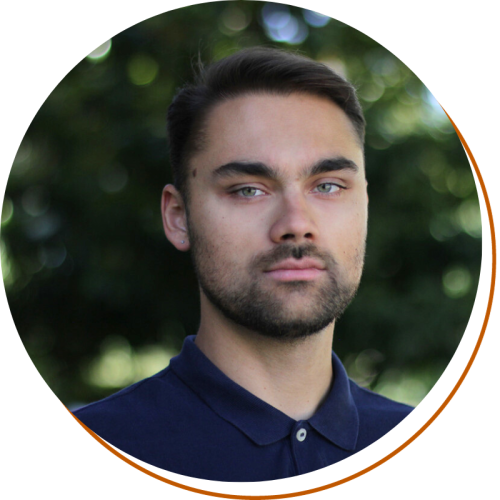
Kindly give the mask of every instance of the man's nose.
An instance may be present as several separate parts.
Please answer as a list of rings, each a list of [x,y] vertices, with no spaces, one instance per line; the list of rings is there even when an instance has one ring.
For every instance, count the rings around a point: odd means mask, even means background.
[[[303,196],[298,195],[283,196],[277,211],[277,215],[269,235],[274,243],[282,243],[286,241],[298,243],[311,242],[317,238],[317,228],[312,216],[311,210]]]

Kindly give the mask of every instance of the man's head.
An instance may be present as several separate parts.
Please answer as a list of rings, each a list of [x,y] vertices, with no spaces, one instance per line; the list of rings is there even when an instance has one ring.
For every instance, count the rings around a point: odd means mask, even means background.
[[[181,250],[191,250],[202,293],[202,304],[240,326],[270,337],[287,339],[303,337],[322,330],[341,314],[354,295],[361,276],[367,227],[367,200],[363,150],[364,120],[353,87],[324,66],[304,58],[276,51],[257,49],[238,53],[210,67],[199,85],[187,87],[179,93],[169,109],[169,133],[176,186],[165,187],[162,207],[165,231],[171,242]],[[187,116],[179,115],[182,108]]]

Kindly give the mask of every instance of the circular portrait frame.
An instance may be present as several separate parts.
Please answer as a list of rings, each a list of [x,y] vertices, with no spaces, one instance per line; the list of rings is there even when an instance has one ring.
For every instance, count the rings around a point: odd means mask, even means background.
[[[457,126],[451,121],[466,151],[474,170],[478,192],[482,195],[481,206],[483,225],[483,259],[480,284],[472,317],[457,354],[447,370],[435,392],[435,397],[429,398],[425,405],[419,405],[418,411],[391,433],[388,447],[393,449],[387,454],[387,446],[377,443],[355,460],[357,472],[349,473],[353,459],[346,460],[345,467],[336,467],[335,475],[329,469],[310,474],[307,478],[299,477],[269,485],[213,483],[184,477],[162,471],[122,454],[90,431],[91,434],[115,455],[142,472],[159,480],[186,491],[224,498],[285,498],[305,495],[321,491],[350,482],[385,463],[403,450],[425,431],[442,413],[462,385],[476,358],[484,337],[492,309],[496,272],[496,243],[493,220],[493,213],[487,190],[489,186],[488,171],[485,175],[486,182],[468,145]],[[314,6],[316,10],[337,18],[342,17],[330,8]],[[6,321],[9,328],[16,330],[8,316],[8,307],[5,302],[6,316],[2,309],[2,321]],[[64,427],[62,435],[74,437],[74,425]],[[50,411],[51,418],[56,413],[60,415],[57,400],[53,400]],[[36,370],[31,366],[27,370],[30,381],[37,376]],[[50,391],[45,387],[38,402],[42,402]],[[24,113],[24,130],[28,121],[25,116],[33,115],[33,109]],[[138,22],[136,13],[128,13],[129,19],[134,17],[134,23]],[[75,58],[67,57],[68,67],[75,63]],[[86,457],[93,456],[89,446],[84,453]],[[64,438],[59,437],[57,446],[64,446]],[[337,477],[334,481],[324,482],[327,476]],[[19,339],[13,349],[22,350]],[[19,144],[19,129],[23,135],[21,124],[16,129]],[[35,384],[39,389],[43,382],[39,378]],[[61,77],[67,72],[67,67],[59,71]],[[38,107],[44,99],[35,97]],[[50,90],[54,82],[43,84]],[[453,117],[453,106],[457,105],[452,102],[449,108]],[[306,483],[321,484],[315,487],[308,487]],[[75,440],[75,446],[79,446],[81,436]],[[353,23],[358,29],[362,29],[361,24]],[[161,13],[156,5],[157,10],[150,16]],[[27,357],[25,352],[21,352],[19,356]],[[448,106],[441,101],[444,108],[448,110]],[[127,24],[129,20],[125,19],[122,23]],[[347,23],[349,18],[341,19]],[[367,29],[365,33],[372,35]]]

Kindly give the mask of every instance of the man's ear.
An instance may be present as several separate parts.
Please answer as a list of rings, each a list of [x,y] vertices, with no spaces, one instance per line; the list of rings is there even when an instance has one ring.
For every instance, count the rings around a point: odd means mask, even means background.
[[[187,228],[187,216],[183,198],[177,189],[171,184],[164,186],[162,196],[161,207],[164,231],[168,239],[178,250],[185,251],[189,250],[190,245]]]

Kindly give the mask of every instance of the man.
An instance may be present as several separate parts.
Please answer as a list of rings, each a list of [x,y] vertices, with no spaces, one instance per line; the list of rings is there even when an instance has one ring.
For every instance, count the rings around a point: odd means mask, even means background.
[[[197,336],[186,338],[182,351],[162,372],[74,413],[91,430],[124,452],[163,469],[197,478],[227,481],[257,481],[277,479],[310,472],[342,460],[379,439],[402,420],[412,409],[365,390],[349,380],[338,358],[331,351],[335,323],[355,295],[362,273],[367,227],[368,201],[363,152],[364,118],[353,87],[325,66],[302,57],[271,49],[254,48],[237,53],[203,70],[196,84],[184,87],[176,96],[168,111],[168,128],[174,184],[164,187],[162,202],[164,230],[171,243],[182,252],[190,250],[200,286],[201,320]]]

